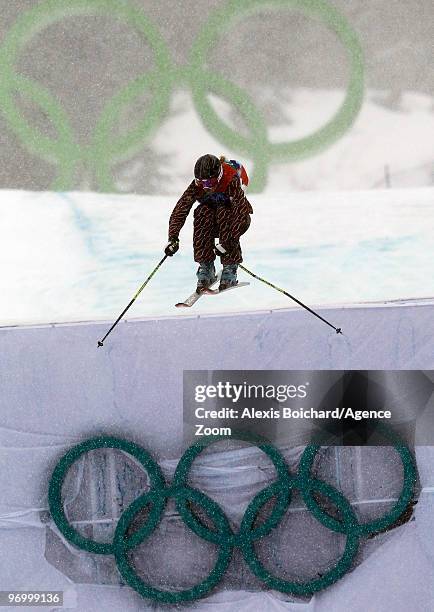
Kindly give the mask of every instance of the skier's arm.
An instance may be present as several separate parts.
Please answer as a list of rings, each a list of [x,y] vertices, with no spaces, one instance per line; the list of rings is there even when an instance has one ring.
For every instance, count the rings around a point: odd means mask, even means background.
[[[191,183],[177,202],[173,210],[169,220],[169,231],[168,233],[169,241],[175,238],[177,238],[196,199],[197,189],[194,180]]]

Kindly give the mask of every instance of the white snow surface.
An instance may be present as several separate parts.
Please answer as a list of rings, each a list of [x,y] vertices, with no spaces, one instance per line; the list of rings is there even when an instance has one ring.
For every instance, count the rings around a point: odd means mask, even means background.
[[[2,262],[0,316],[1,324],[110,319],[117,317],[161,258],[167,239],[168,218],[177,198],[172,196],[107,195],[91,193],[66,193],[2,191],[0,195],[1,224],[0,231],[0,256]],[[253,194],[249,196],[254,208],[251,227],[242,239],[245,266],[310,305],[391,300],[434,296],[434,277],[432,270],[434,215],[434,188],[338,192],[297,192]],[[192,211],[181,233],[181,250],[167,261],[139,297],[129,312],[128,317],[170,315],[185,316],[194,311],[175,309],[173,305],[194,291],[196,266],[192,253]],[[283,308],[293,305],[288,298],[240,271],[239,279],[250,282],[251,286],[217,297],[203,296],[194,307],[195,314]]]

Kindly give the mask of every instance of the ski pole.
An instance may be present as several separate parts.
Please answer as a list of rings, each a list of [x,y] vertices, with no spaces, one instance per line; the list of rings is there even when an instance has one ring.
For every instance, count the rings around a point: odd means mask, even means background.
[[[337,334],[342,334],[341,328],[337,328],[324,318],[309,307],[293,296],[287,292],[273,284],[255,274],[239,263],[240,268],[253,277],[261,281],[267,285],[282,293],[294,301],[315,316],[331,327],[335,330]]]
[[[105,340],[127,311],[132,305],[142,291],[164,262],[168,256],[165,255],[151,273],[141,286],[137,292],[129,303],[119,316],[111,327],[102,339],[98,341],[98,347],[102,347]]]

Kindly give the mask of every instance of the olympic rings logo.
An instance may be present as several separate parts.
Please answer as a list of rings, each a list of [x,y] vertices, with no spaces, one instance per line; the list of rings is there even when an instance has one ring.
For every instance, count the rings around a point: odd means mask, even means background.
[[[251,191],[261,191],[266,183],[268,168],[271,163],[302,159],[324,150],[342,136],[354,122],[363,102],[363,63],[362,52],[357,36],[343,16],[325,0],[230,0],[214,11],[199,33],[191,48],[189,62],[186,66],[175,67],[163,38],[144,14],[126,3],[115,0],[46,0],[21,16],[9,31],[0,50],[0,89],[1,109],[9,125],[31,153],[57,166],[58,174],[52,186],[54,190],[65,191],[73,187],[76,168],[81,163],[92,172],[101,191],[116,191],[110,168],[118,161],[128,159],[140,149],[156,130],[167,113],[173,88],[180,86],[191,90],[194,105],[204,125],[213,136],[231,150],[252,160],[254,168],[251,184]],[[249,95],[235,84],[204,66],[210,50],[214,47],[220,35],[233,25],[234,20],[265,8],[276,10],[297,9],[318,20],[335,34],[344,46],[349,57],[350,76],[344,101],[333,117],[322,127],[306,137],[287,143],[269,143],[264,118]],[[79,15],[103,15],[126,22],[151,46],[155,56],[155,69],[127,84],[107,102],[97,123],[90,143],[81,146],[75,137],[69,117],[55,96],[40,84],[15,72],[15,64],[30,39],[49,25],[65,18]],[[122,136],[114,136],[113,129],[120,121],[122,109],[146,91],[151,91],[152,101],[136,127]],[[29,124],[19,111],[13,98],[16,93],[34,102],[50,119],[57,133],[57,138],[50,137]],[[238,133],[222,121],[206,97],[210,92],[224,98],[239,110],[250,133],[248,137]]]
[[[122,579],[144,597],[160,602],[171,603],[190,601],[205,596],[217,585],[225,573],[231,559],[233,548],[238,547],[252,572],[269,587],[278,591],[298,595],[309,595],[325,588],[337,581],[348,571],[358,550],[360,538],[385,529],[393,525],[403,513],[412,499],[416,477],[416,470],[410,450],[400,440],[394,440],[394,446],[403,464],[403,488],[397,501],[386,515],[366,523],[360,523],[349,502],[338,490],[311,474],[312,466],[320,446],[312,443],[303,452],[296,475],[291,475],[288,466],[279,450],[266,440],[248,433],[239,432],[231,436],[213,436],[205,438],[189,447],[179,461],[171,486],[166,485],[161,469],[148,452],[131,441],[113,437],[98,437],[87,440],[70,449],[60,460],[54,470],[49,485],[49,505],[51,514],[59,530],[69,542],[81,549],[94,553],[114,556]],[[68,522],[62,502],[62,484],[71,465],[85,453],[100,448],[118,449],[132,455],[147,472],[150,480],[150,490],[141,495],[124,511],[119,519],[112,543],[99,543],[83,536]],[[254,546],[259,539],[266,536],[277,526],[290,505],[292,493],[295,489],[299,490],[307,507],[317,520],[330,530],[346,535],[346,546],[342,556],[335,566],[320,577],[302,583],[281,579],[271,574],[257,556]],[[146,539],[160,523],[168,498],[174,498],[177,510],[186,525],[199,537],[219,547],[218,558],[210,574],[201,582],[191,588],[180,591],[166,591],[155,588],[138,576],[128,558],[128,553]],[[189,471],[195,458],[210,444],[229,438],[252,443],[270,458],[276,471],[276,480],[258,493],[248,505],[238,531],[234,532],[221,508],[213,499],[188,484]],[[335,518],[323,509],[315,498],[318,494],[328,499],[339,512],[339,518]],[[190,503],[202,508],[211,520],[214,528],[210,529],[191,511]],[[146,522],[132,533],[130,527],[138,513],[145,508],[149,509]],[[270,499],[275,502],[267,518],[258,524],[258,513]]]

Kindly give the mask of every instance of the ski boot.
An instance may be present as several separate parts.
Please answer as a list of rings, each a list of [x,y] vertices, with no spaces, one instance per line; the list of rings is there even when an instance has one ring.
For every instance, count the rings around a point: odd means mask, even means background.
[[[198,281],[197,284],[196,293],[200,293],[204,290],[208,288],[214,283],[216,282],[217,278],[215,271],[214,261],[210,262],[204,262],[200,263],[197,272],[197,277]]]
[[[238,284],[237,277],[237,270],[238,264],[227,264],[223,266],[219,287],[219,291],[223,291],[229,288],[234,286]]]

